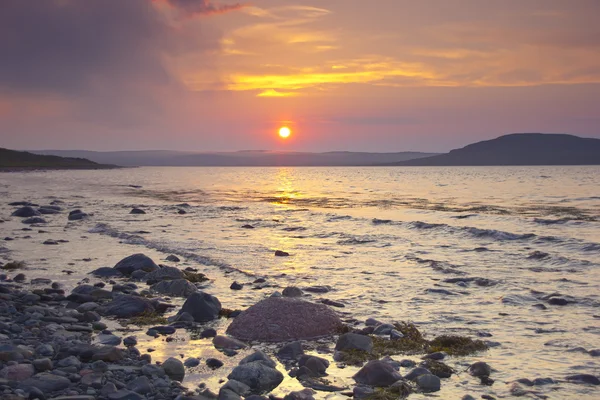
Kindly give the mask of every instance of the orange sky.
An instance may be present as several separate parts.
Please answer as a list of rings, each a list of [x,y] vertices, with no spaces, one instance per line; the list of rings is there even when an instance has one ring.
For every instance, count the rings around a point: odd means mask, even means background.
[[[493,1],[467,0],[376,0],[253,0],[251,4],[197,0],[45,0],[5,0],[0,7],[0,54],[6,55],[0,65],[0,146],[24,149],[87,149],[106,150],[141,149],[229,150],[248,149],[403,151],[408,150],[443,151],[475,141],[513,132],[561,132],[600,137],[598,106],[600,98],[600,0],[515,0]],[[278,138],[277,130],[287,124],[294,134],[285,141]]]

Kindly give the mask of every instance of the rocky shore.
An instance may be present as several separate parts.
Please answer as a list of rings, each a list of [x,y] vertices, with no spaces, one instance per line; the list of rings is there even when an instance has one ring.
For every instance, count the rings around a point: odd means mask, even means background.
[[[308,400],[318,398],[393,399],[438,392],[449,378],[459,373],[464,379],[488,387],[495,384],[493,367],[472,357],[483,355],[493,343],[481,338],[450,335],[425,335],[411,322],[378,321],[372,317],[362,322],[335,310],[344,304],[328,301],[314,302],[307,292],[325,293],[328,287],[289,287],[266,294],[263,300],[243,310],[231,310],[217,298],[201,289],[209,278],[197,269],[158,264],[144,254],[132,254],[111,267],[102,267],[91,272],[69,292],[58,282],[42,277],[29,277],[22,262],[10,262],[0,266],[0,399],[227,399],[263,399]],[[220,358],[173,354],[161,362],[152,359],[154,349],[138,346],[142,335],[172,341],[177,331],[189,331],[221,352]],[[577,374],[556,378],[541,377],[501,383],[510,385],[510,395],[548,398],[539,388],[562,381],[575,384],[600,385],[596,375]],[[191,387],[185,383],[186,375],[200,365],[217,373],[234,357],[237,361],[215,391],[203,383]],[[34,208],[26,204],[12,215],[22,218],[37,218],[58,211],[59,207]],[[330,373],[334,364],[336,370],[355,369],[350,384],[340,383]],[[285,380],[294,380],[302,388],[280,396],[272,394]],[[108,326],[137,326],[137,337]],[[69,220],[85,219],[87,214],[78,210],[69,213]],[[252,282],[253,288],[268,288],[268,282],[261,278]],[[461,359],[462,370],[449,366],[448,359]],[[214,329],[213,321],[228,320],[225,329]],[[233,297],[244,285],[234,281],[231,287]],[[175,265],[181,260],[172,254],[165,260]],[[477,398],[464,392],[464,400]],[[489,394],[478,398],[493,399]]]

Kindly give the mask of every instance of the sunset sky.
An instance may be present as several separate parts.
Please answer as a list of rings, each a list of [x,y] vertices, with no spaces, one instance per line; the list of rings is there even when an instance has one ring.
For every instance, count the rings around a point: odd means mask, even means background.
[[[514,132],[561,132],[600,138],[600,0],[255,0],[239,3],[221,0],[4,0],[0,2],[0,147],[23,149],[87,149],[94,150],[161,149],[215,151],[239,149],[401,151],[407,150],[444,151],[476,141]],[[280,126],[289,126],[293,134],[286,140],[276,136]]]

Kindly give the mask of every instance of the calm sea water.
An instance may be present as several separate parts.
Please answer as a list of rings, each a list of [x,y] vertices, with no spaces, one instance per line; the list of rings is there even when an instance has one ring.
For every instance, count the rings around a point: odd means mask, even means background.
[[[228,308],[244,308],[286,286],[330,285],[333,291],[312,298],[340,301],[344,318],[414,321],[428,337],[443,333],[470,335],[491,341],[491,350],[476,356],[451,358],[447,362],[461,373],[443,382],[440,398],[453,399],[468,393],[507,397],[511,382],[520,378],[563,378],[568,374],[585,373],[600,375],[600,360],[577,348],[600,349],[600,167],[480,167],[476,168],[143,168],[108,171],[63,171],[1,174],[0,180],[2,235],[17,239],[3,244],[2,260],[25,260],[29,266],[28,277],[50,277],[72,287],[94,268],[113,265],[123,257],[141,251],[158,261],[173,253],[183,258],[181,265],[198,267],[214,280],[205,287]],[[86,221],[68,222],[66,213],[46,216],[48,225],[25,232],[19,219],[9,217],[13,209],[7,203],[24,199],[44,205],[55,199],[63,200],[66,210],[77,208],[94,215]],[[141,342],[155,348],[154,360],[184,352],[189,355],[211,356],[211,346],[179,332],[180,341],[168,344],[148,338]],[[598,398],[600,391],[592,387],[563,382],[530,389],[553,398]],[[495,369],[493,387],[485,387],[463,372],[470,363],[483,359]],[[270,287],[255,291],[249,284],[240,293],[229,290],[231,282],[249,283],[258,277],[266,277]],[[190,385],[203,381],[217,389],[219,376],[199,369],[188,378]],[[351,384],[355,368],[328,369],[338,384]],[[45,239],[64,239],[70,242],[56,246],[42,246]],[[293,380],[286,380],[279,392],[299,388]],[[552,296],[570,301],[567,306],[550,305]],[[129,215],[133,205],[146,209],[147,215]],[[288,251],[291,257],[273,257],[275,249]],[[344,396],[319,393],[320,398]],[[187,215],[178,215],[177,209],[186,209]],[[226,322],[219,322],[217,327],[224,331]],[[466,278],[486,278],[477,283]],[[219,374],[228,375],[228,364]],[[66,276],[62,270],[76,271]]]

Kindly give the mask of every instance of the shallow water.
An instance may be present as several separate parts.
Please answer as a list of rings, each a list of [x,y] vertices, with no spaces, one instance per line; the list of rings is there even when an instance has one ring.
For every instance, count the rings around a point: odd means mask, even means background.
[[[313,299],[327,298],[346,304],[338,310],[347,318],[414,321],[428,337],[443,333],[482,335],[499,345],[477,356],[452,358],[447,362],[461,372],[473,361],[484,360],[495,368],[493,387],[485,387],[464,373],[443,382],[439,398],[456,399],[467,393],[508,397],[510,382],[520,378],[552,377],[559,380],[572,373],[600,374],[600,361],[586,353],[567,351],[575,347],[600,348],[600,167],[482,167],[474,168],[143,168],[106,171],[62,171],[1,174],[0,235],[17,239],[0,244],[0,259],[28,261],[28,278],[48,277],[72,287],[94,268],[113,265],[123,257],[141,251],[158,261],[173,253],[182,257],[181,267],[196,266],[213,280],[205,287],[228,308],[244,308],[286,286],[330,285],[334,290]],[[19,218],[10,217],[10,201],[26,200],[45,205],[55,198],[64,201],[65,210],[79,208],[94,215],[89,220],[68,222],[66,213],[43,216],[49,223],[26,232]],[[179,341],[146,340],[139,346],[155,347],[154,360],[181,353],[205,357],[213,350],[208,341],[190,340],[186,332],[178,331]],[[600,394],[594,387],[564,383],[532,388],[552,398],[597,398]],[[232,360],[216,375],[200,368],[187,379],[190,386],[202,381],[214,389],[236,360]],[[233,280],[248,284],[258,277],[266,277],[270,287],[255,291],[247,284],[241,292],[228,289]],[[445,279],[481,277],[492,281],[490,286],[444,282]],[[330,374],[349,386],[354,368],[329,369]],[[550,305],[543,297],[555,293],[574,303],[563,306]],[[48,238],[69,240],[57,246],[41,245]],[[147,215],[129,215],[132,206],[145,208]],[[288,379],[278,392],[283,394],[296,383]],[[288,251],[291,257],[273,257],[274,250]],[[224,331],[227,322],[220,321],[216,327]],[[546,304],[547,310],[536,309],[535,304]],[[177,215],[177,209],[184,208],[189,214]],[[320,398],[335,396],[320,392]],[[446,289],[443,294],[429,289]]]

